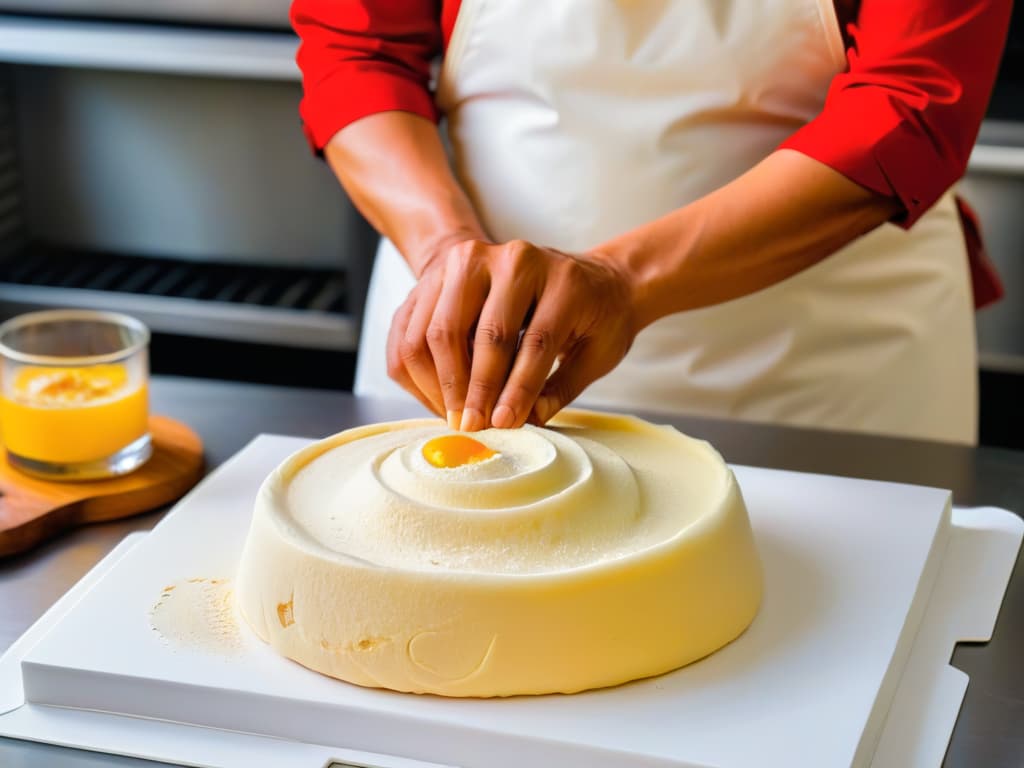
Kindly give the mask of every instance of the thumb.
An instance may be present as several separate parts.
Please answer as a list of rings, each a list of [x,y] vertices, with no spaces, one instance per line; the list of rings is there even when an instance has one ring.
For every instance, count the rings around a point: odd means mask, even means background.
[[[581,394],[588,385],[608,371],[593,339],[585,339],[572,348],[561,360],[557,369],[546,382],[534,406],[531,420],[543,425]]]

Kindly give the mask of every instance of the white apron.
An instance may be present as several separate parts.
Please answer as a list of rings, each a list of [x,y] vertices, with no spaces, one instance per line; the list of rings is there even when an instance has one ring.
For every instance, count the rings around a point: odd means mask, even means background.
[[[845,67],[842,42],[831,0],[463,0],[441,75],[437,100],[447,114],[455,170],[491,235],[499,241],[518,238],[569,251],[583,251],[709,193],[751,168],[821,110],[831,78]],[[976,386],[973,312],[964,239],[952,197],[948,194],[908,232],[887,224],[802,273],[755,294],[712,307],[671,315],[642,331],[625,359],[612,373],[590,386],[578,402],[624,409],[649,409],[971,443],[976,441]],[[384,348],[391,316],[413,286],[412,273],[387,241],[380,250],[370,287],[356,383],[357,394],[406,396],[385,374]]]

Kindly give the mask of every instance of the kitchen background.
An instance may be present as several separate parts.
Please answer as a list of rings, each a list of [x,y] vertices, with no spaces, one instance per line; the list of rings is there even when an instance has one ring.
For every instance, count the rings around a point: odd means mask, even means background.
[[[31,309],[68,305],[119,310],[138,316],[153,329],[153,372],[337,388],[351,385],[359,315],[377,238],[346,199],[323,164],[311,156],[298,126],[299,74],[294,64],[295,39],[287,26],[288,0],[0,0],[0,319]],[[1024,448],[1024,261],[1024,7],[1018,4],[996,91],[961,191],[980,214],[990,252],[1007,286],[1007,299],[978,313],[981,440],[986,444]]]

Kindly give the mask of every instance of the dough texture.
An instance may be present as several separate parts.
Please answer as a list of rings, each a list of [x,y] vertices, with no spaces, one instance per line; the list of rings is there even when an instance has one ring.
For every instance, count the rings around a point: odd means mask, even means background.
[[[482,431],[471,436],[490,450],[457,467],[436,466],[438,438],[451,433],[440,420],[411,420],[353,428],[293,454],[267,478],[258,495],[237,578],[237,596],[242,614],[256,634],[283,655],[324,674],[359,685],[459,697],[485,697],[579,691],[664,673],[710,654],[742,633],[755,616],[763,590],[761,570],[744,502],[731,471],[711,445],[632,417],[568,410],[549,427]]]

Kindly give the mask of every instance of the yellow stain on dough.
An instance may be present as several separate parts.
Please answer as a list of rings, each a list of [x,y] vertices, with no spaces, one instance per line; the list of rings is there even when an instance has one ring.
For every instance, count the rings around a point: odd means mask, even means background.
[[[293,605],[293,598],[285,603],[278,603],[277,608],[278,617],[282,627],[286,628],[294,624]]]
[[[438,468],[454,468],[484,461],[497,455],[495,451],[479,441],[461,434],[453,434],[437,437],[427,442],[422,449],[422,453],[427,462]]]

